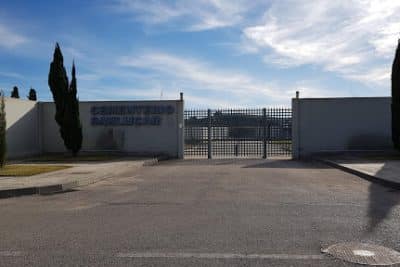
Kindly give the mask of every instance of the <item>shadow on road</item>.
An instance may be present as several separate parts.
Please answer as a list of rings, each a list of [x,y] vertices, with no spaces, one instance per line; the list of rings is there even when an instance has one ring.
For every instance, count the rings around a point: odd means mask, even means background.
[[[230,158],[222,159],[214,158],[212,159],[195,159],[173,160],[159,162],[159,165],[189,166],[202,166],[200,165],[208,166],[231,165],[239,166],[242,168],[265,168],[302,169],[332,169],[332,167],[322,163],[314,161],[310,161],[294,160],[286,158],[267,159],[251,158]]]
[[[268,160],[254,164],[247,165],[242,168],[281,168],[300,169],[327,169],[332,168],[328,166],[328,165],[317,162],[311,161],[305,161],[293,160],[290,159],[286,160]]]
[[[369,220],[368,231],[371,232],[377,227],[379,223],[389,216],[391,211],[394,207],[400,203],[400,189],[392,189],[371,181],[369,188],[369,197],[368,216]],[[375,175],[379,177],[381,174],[386,172],[384,165],[380,171]]]

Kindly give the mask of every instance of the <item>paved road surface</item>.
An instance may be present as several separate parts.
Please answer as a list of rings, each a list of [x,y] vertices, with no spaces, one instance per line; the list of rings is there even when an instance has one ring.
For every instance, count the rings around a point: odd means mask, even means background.
[[[359,178],[319,164],[288,161],[237,160],[187,161],[165,162],[157,166],[144,167],[135,173],[126,172],[117,177],[83,188],[79,191],[49,196],[34,196],[0,200],[0,266],[216,266],[354,266],[321,254],[321,247],[344,241],[364,241],[386,246],[400,251],[399,192],[370,183]]]

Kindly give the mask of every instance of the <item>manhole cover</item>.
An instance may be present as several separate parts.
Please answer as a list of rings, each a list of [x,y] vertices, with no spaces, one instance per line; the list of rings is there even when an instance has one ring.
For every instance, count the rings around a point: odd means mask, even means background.
[[[400,252],[381,246],[364,243],[349,242],[347,243],[341,243],[333,245],[327,248],[322,250],[323,253],[326,253],[336,258],[344,260],[349,262],[368,265],[392,265],[400,262]]]

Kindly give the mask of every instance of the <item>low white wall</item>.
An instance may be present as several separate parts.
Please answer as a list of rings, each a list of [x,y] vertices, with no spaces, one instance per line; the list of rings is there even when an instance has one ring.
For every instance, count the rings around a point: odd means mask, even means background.
[[[322,152],[331,152],[355,150],[378,150],[387,149],[392,147],[391,134],[391,97],[369,97],[367,98],[336,98],[292,99],[293,121],[293,137],[293,157],[295,158],[312,156],[312,154]]]
[[[25,100],[10,98],[5,98],[6,126],[7,157],[9,159],[33,155],[39,154],[41,151],[39,140],[40,133],[39,120],[39,112],[38,103],[34,101]]]
[[[83,138],[82,151],[115,151],[131,153],[155,155],[158,154],[164,154],[172,157],[183,158],[183,101],[116,101],[80,102],[80,117],[83,128]],[[62,152],[66,151],[59,133],[59,128],[54,119],[55,111],[55,107],[54,103],[40,103],[41,107],[43,152]],[[143,111],[136,111],[133,113],[127,109],[138,108],[142,107]],[[145,120],[146,116],[155,120],[151,122]],[[139,116],[139,121],[132,121],[132,118],[137,119]],[[102,120],[106,122],[107,125],[102,124]],[[110,108],[115,110],[110,111]],[[117,108],[122,108],[122,111]]]
[[[184,113],[182,100],[172,101],[114,101],[80,102],[80,115],[83,131],[83,138],[82,151],[113,151],[151,155],[167,155],[171,157],[183,158],[184,141],[183,134]],[[55,111],[54,103],[47,103],[9,98],[5,98],[5,105],[7,128],[7,157],[11,159],[44,153],[66,152],[65,147],[59,133],[59,128],[54,119]],[[112,107],[111,113],[103,112]],[[102,125],[101,120],[107,121]],[[109,123],[111,118],[113,122]]]

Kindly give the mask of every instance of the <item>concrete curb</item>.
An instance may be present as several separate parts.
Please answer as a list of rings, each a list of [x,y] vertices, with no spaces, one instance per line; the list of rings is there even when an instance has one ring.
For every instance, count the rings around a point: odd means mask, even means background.
[[[43,195],[48,195],[56,193],[71,191],[76,186],[72,186],[72,184],[76,184],[76,180],[74,182],[62,184],[45,185],[45,186],[30,187],[16,188],[12,189],[0,190],[0,199],[7,198],[22,196],[27,195],[36,195],[34,194]]]
[[[348,173],[352,174],[369,181],[372,182],[394,189],[400,190],[400,183],[395,182],[393,181],[387,180],[383,178],[372,175],[347,167],[343,166],[336,162],[331,160],[330,160],[318,158],[314,159],[316,160],[337,169],[339,169]]]
[[[49,195],[59,193],[72,191],[76,188],[89,185],[101,181],[105,179],[109,179],[109,177],[97,177],[99,178],[84,179],[80,180],[76,180],[64,183],[54,184],[39,186],[27,187],[10,189],[0,190],[0,199],[7,198],[22,196],[27,195]],[[154,159],[144,160],[142,164],[137,167],[146,166],[153,166],[158,164],[159,160],[158,158],[152,158]]]

